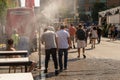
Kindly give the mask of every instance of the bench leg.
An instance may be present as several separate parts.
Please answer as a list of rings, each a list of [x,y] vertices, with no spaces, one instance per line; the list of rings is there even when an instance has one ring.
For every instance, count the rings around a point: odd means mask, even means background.
[[[23,69],[21,65],[21,72],[23,72]]]
[[[16,66],[13,66],[14,70],[14,73],[16,73]]]
[[[9,66],[9,74],[11,70],[11,66]]]
[[[27,66],[25,66],[25,72],[27,72]]]

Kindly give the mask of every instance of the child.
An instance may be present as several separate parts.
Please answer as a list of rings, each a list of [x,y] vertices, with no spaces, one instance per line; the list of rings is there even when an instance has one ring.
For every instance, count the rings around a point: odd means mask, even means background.
[[[8,39],[7,42],[7,46],[6,50],[9,51],[16,51],[16,50],[13,46],[14,41],[12,40],[14,39]],[[7,56],[7,58],[17,58],[21,56],[16,55],[18,56],[12,55],[14,56]],[[10,73],[10,69],[13,68],[14,70],[14,74],[16,71],[16,66],[11,67],[10,65],[9,69],[9,73]],[[21,70],[22,72],[22,68],[21,66]]]
[[[13,46],[13,40],[12,39],[8,39],[7,42],[7,46],[6,50],[9,51],[15,51],[15,48]]]
[[[14,39],[8,39],[7,42],[7,46],[6,50],[9,51],[16,51],[16,50],[13,46],[14,41],[12,40]],[[29,69],[29,71],[32,71],[36,65],[36,63],[32,61],[32,63]],[[21,56],[16,55],[18,56],[12,55],[14,56],[8,56],[6,57],[13,58],[19,58]],[[16,66],[11,67],[10,65],[9,69],[9,73],[10,73],[10,69],[13,68],[14,70],[14,74],[16,71]],[[21,67],[21,73],[22,71],[22,65]]]

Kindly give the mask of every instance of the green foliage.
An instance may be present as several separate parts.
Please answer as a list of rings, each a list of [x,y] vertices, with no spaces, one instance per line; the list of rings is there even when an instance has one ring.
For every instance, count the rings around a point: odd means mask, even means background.
[[[92,15],[93,21],[98,21],[98,12],[102,11],[106,9],[106,5],[103,3],[94,3],[94,5],[92,9]]]
[[[103,35],[104,37],[108,37],[108,31],[111,25],[112,24],[107,24],[103,25]]]
[[[5,7],[6,9],[6,1],[4,0],[0,0],[0,10],[4,10]]]
[[[6,0],[0,0],[0,23],[3,23],[4,21],[6,11],[7,7]]]

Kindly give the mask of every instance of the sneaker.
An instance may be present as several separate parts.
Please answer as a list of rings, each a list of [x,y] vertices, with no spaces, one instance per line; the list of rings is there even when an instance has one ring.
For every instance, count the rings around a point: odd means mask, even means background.
[[[46,69],[45,68],[44,73],[47,73],[49,71]]]
[[[74,50],[76,48],[74,44],[73,46]]]
[[[64,70],[67,70],[67,68],[64,68]]]
[[[55,75],[57,76],[59,74],[58,70],[55,70]]]

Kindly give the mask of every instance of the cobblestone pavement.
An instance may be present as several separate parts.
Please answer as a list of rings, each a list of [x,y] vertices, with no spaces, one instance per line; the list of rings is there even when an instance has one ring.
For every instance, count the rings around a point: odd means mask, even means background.
[[[68,70],[62,72],[57,76],[54,75],[54,68],[53,64],[54,65],[52,60],[50,61],[49,66],[49,70],[47,74],[46,75],[46,79],[44,80],[120,80],[120,62],[119,47],[118,47],[120,43],[120,41],[119,40],[115,41],[110,41],[109,39],[103,38],[101,44],[97,44],[95,49],[92,50],[90,47],[92,45],[88,45],[86,49],[86,52],[87,58],[85,59],[82,58],[82,54],[80,59],[77,58],[77,49],[73,49],[69,51],[68,66]]]
[[[57,76],[54,75],[54,69],[51,67],[53,67],[53,63],[51,62],[49,66],[50,66],[49,71],[47,75],[47,76],[46,80],[120,80],[120,63],[119,61],[102,59],[79,59],[81,60],[77,59],[69,59],[68,66],[69,66],[67,71],[64,71],[62,72]]]

